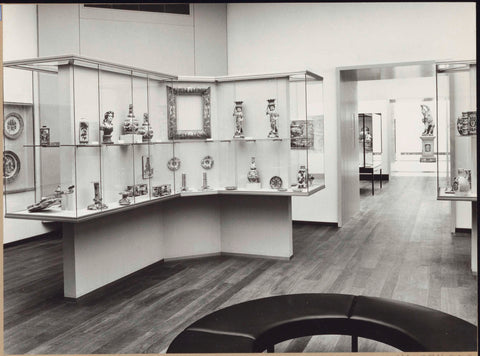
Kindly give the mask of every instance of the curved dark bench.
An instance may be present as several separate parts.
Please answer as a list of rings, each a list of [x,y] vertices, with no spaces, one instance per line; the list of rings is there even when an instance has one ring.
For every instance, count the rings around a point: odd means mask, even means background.
[[[433,351],[477,351],[477,327],[461,319],[439,311],[414,304],[381,298],[340,294],[294,294],[263,298],[230,306],[207,315],[189,326],[174,339],[168,348],[167,353],[247,353],[268,351],[273,352],[275,343],[304,336],[333,334],[352,336],[352,351],[358,351],[358,336],[382,342],[404,351],[414,352]]]

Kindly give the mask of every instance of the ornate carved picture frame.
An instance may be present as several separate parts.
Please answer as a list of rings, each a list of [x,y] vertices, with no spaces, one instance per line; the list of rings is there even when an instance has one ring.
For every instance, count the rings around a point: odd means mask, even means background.
[[[175,88],[167,86],[167,102],[168,124],[168,139],[204,139],[211,138],[211,110],[210,87],[206,88]],[[193,95],[200,96],[202,101],[202,129],[198,130],[178,130],[177,102],[176,98],[180,95],[193,96]]]

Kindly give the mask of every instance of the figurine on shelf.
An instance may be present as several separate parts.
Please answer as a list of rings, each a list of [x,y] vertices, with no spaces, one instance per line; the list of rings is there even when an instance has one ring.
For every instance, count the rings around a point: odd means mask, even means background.
[[[307,175],[305,165],[300,165],[300,167],[297,176],[297,187],[301,189],[307,188]]]
[[[133,104],[129,104],[129,112],[127,118],[124,120],[123,127],[124,134],[136,134],[138,130],[139,123],[134,114],[133,113]]]
[[[148,156],[142,156],[142,178],[145,179],[153,178],[154,170],[151,164],[150,157]]]
[[[99,210],[108,208],[108,206],[102,202],[102,195],[101,197],[99,182],[94,182],[94,200],[93,198],[94,203],[90,205],[88,205],[87,209],[90,210]]]
[[[469,134],[471,135],[475,135],[477,134],[476,130],[477,124],[477,118],[476,111],[472,111],[468,112],[470,126],[469,129]]]
[[[453,191],[466,192],[470,191],[471,187],[471,171],[470,169],[458,168],[457,171],[457,176],[455,177],[454,178],[452,187]]]
[[[153,137],[153,130],[150,125],[149,122],[149,117],[148,113],[144,113],[144,120],[142,126],[138,128],[137,134],[142,135],[142,138],[143,142],[149,142]]]
[[[269,118],[270,122],[270,131],[268,135],[268,138],[277,138],[279,137],[278,132],[278,119],[279,115],[276,111],[276,107],[275,100],[277,99],[269,99],[267,100],[268,104],[267,107],[266,114]]]
[[[421,110],[423,117],[422,121],[424,125],[424,132],[423,130],[422,136],[431,136],[433,135],[433,131],[435,126],[434,121],[431,114],[430,109],[427,105],[421,105]]]
[[[458,118],[457,119],[457,129],[460,135],[465,136],[469,135],[470,129],[470,124],[468,114],[468,112],[462,112],[462,117]]]
[[[118,193],[122,195],[122,197],[119,201],[119,205],[126,206],[131,204],[131,202],[129,198],[129,192],[127,191],[125,191],[121,193]]]
[[[112,111],[107,111],[104,115],[104,119],[100,128],[103,132],[103,143],[106,144],[111,144],[113,143],[112,139],[113,125],[114,112]]]
[[[235,132],[233,137],[236,138],[244,138],[243,127],[244,122],[243,107],[242,108],[243,101],[235,101],[235,107],[233,115],[235,119]]]
[[[40,129],[40,145],[43,146],[49,146],[50,144],[50,128],[49,128],[44,125]]]
[[[251,160],[250,169],[247,175],[248,182],[251,183],[260,183],[260,177],[256,167],[255,158],[256,157],[252,157]]]
[[[89,140],[89,123],[86,121],[83,120],[79,122],[79,143],[82,144],[88,144]]]
[[[28,212],[36,212],[45,210],[55,206],[62,206],[62,196],[68,194],[72,194],[74,191],[74,185],[69,186],[66,190],[62,190],[60,184],[52,194],[41,198],[39,202],[27,207]]]

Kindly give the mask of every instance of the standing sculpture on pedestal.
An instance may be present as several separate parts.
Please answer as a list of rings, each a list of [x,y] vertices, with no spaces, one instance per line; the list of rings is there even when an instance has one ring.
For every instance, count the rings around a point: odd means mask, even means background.
[[[431,114],[430,109],[427,105],[421,105],[421,111],[423,116],[422,121],[424,125],[424,130],[420,138],[422,141],[422,155],[419,162],[436,162],[436,158],[433,150],[434,144],[433,142],[435,138],[433,132],[435,125]]]
[[[431,114],[430,109],[427,105],[421,105],[421,110],[423,117],[422,121],[424,125],[424,130],[422,134],[424,136],[433,136],[433,131],[435,126],[434,121]]]
[[[243,109],[242,105],[243,101],[235,101],[235,107],[233,115],[235,119],[235,132],[233,137],[236,138],[244,138],[243,127],[244,120]]]
[[[112,144],[113,142],[111,138],[112,136],[113,128],[113,124],[114,112],[112,111],[107,111],[104,115],[104,119],[100,128],[103,132],[103,143],[106,144]]]
[[[277,99],[268,99],[267,102],[268,102],[266,114],[269,118],[270,122],[270,131],[268,135],[268,138],[277,138],[279,137],[278,132],[278,119],[279,115],[276,111],[276,107],[275,100]]]

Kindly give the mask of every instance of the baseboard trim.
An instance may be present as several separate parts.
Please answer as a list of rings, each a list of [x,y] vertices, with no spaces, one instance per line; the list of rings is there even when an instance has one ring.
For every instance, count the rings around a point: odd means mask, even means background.
[[[163,260],[166,262],[178,261],[194,259],[201,258],[213,257],[220,256],[221,254],[221,252],[214,252],[216,253],[211,253],[192,255],[178,257],[174,257],[166,258]]]
[[[300,225],[298,224],[305,225],[326,226],[337,227],[338,229],[338,222],[324,222],[310,221],[298,220],[294,220],[292,221],[294,225]]]
[[[263,259],[280,260],[285,261],[289,261],[293,258],[293,254],[289,257],[273,256],[266,255],[250,254],[241,253],[225,252],[221,252],[221,255],[237,257],[259,258]]]
[[[471,228],[455,228],[455,233],[466,233],[471,234],[472,230]]]

